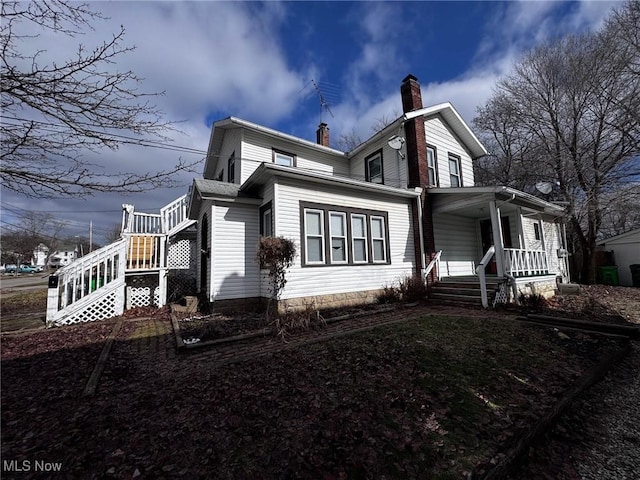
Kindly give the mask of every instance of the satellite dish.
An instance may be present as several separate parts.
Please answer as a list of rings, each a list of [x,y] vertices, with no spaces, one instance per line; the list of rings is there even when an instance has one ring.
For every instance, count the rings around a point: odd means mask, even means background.
[[[537,182],[535,186],[538,191],[546,195],[547,194],[551,193],[553,186],[554,185],[550,182],[547,181],[543,182]]]
[[[388,143],[389,147],[397,151],[401,150],[401,149],[405,142],[405,138],[395,135],[390,138],[389,137]]]

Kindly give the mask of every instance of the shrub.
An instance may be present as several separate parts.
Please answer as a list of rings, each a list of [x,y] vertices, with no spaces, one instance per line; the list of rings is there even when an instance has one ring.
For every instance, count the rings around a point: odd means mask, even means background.
[[[408,276],[401,280],[399,284],[399,288],[400,296],[403,301],[412,302],[426,299],[427,294],[427,286],[420,275],[411,275],[413,276]]]
[[[537,312],[541,310],[548,305],[546,298],[541,294],[535,293],[531,294],[527,294],[520,292],[518,299],[519,303],[525,310],[530,311]]]
[[[267,315],[269,315],[272,300],[276,305],[287,282],[286,275],[287,269],[292,265],[296,255],[296,249],[295,244],[292,240],[282,237],[269,237],[260,237],[256,258],[259,263],[261,268],[268,270],[268,274],[270,281],[270,288],[271,292],[269,303],[267,307]],[[278,315],[276,306],[276,317]]]

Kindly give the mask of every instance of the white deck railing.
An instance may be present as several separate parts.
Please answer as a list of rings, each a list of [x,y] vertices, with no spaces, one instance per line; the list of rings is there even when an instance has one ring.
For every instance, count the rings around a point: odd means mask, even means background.
[[[439,250],[424,270],[423,277],[426,283],[428,283],[428,278],[433,268],[436,267],[437,280],[440,281],[442,277],[441,273],[440,264],[440,259],[442,254],[442,250]]]
[[[510,248],[504,248],[505,262],[505,271],[515,277],[522,276],[541,275],[548,274],[549,270],[547,256],[545,250],[530,250]]]
[[[186,219],[187,221],[187,215],[188,199],[187,195],[183,195],[161,209],[160,215],[162,219],[163,229],[163,233],[166,233],[170,235],[177,226],[181,226]]]
[[[481,293],[481,298],[482,304],[484,308],[488,308],[488,297],[486,285],[485,269],[486,265],[490,262],[493,257],[495,253],[495,246],[492,245],[487,251],[480,262],[480,263],[476,269],[476,273],[478,276],[480,285]]]
[[[95,292],[111,290],[124,284],[126,245],[126,240],[120,240],[95,251],[58,270],[54,276],[57,280],[55,286],[50,286],[47,304],[47,325],[49,326],[59,321],[64,310]],[[118,299],[113,301],[101,313],[103,319],[123,313]],[[87,320],[79,320],[84,322],[92,319],[87,317]]]

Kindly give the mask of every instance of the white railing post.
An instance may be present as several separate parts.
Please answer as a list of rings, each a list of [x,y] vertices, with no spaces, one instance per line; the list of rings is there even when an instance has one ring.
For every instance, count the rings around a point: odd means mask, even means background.
[[[46,322],[46,326],[49,327],[51,326],[56,314],[59,309],[59,295],[60,291],[59,286],[59,277],[56,275],[51,275],[49,278],[49,283],[47,299]]]
[[[480,262],[480,263],[476,269],[476,274],[478,275],[479,279],[481,294],[481,298],[482,304],[484,308],[488,308],[488,298],[486,284],[485,272],[485,268],[493,256],[495,252],[495,246],[492,245],[487,251]]]

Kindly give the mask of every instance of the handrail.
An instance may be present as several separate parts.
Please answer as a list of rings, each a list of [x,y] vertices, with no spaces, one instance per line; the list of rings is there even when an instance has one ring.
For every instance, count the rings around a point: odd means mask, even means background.
[[[481,293],[482,304],[484,308],[488,308],[488,298],[486,284],[485,272],[485,268],[495,253],[495,247],[493,244],[487,251],[480,262],[480,263],[476,269],[476,273],[479,278]]]
[[[437,266],[437,274],[438,282],[441,278],[440,263],[440,258],[443,250],[439,250],[436,254],[425,269],[423,275],[426,283],[428,281],[428,277],[432,270],[434,266]]]

